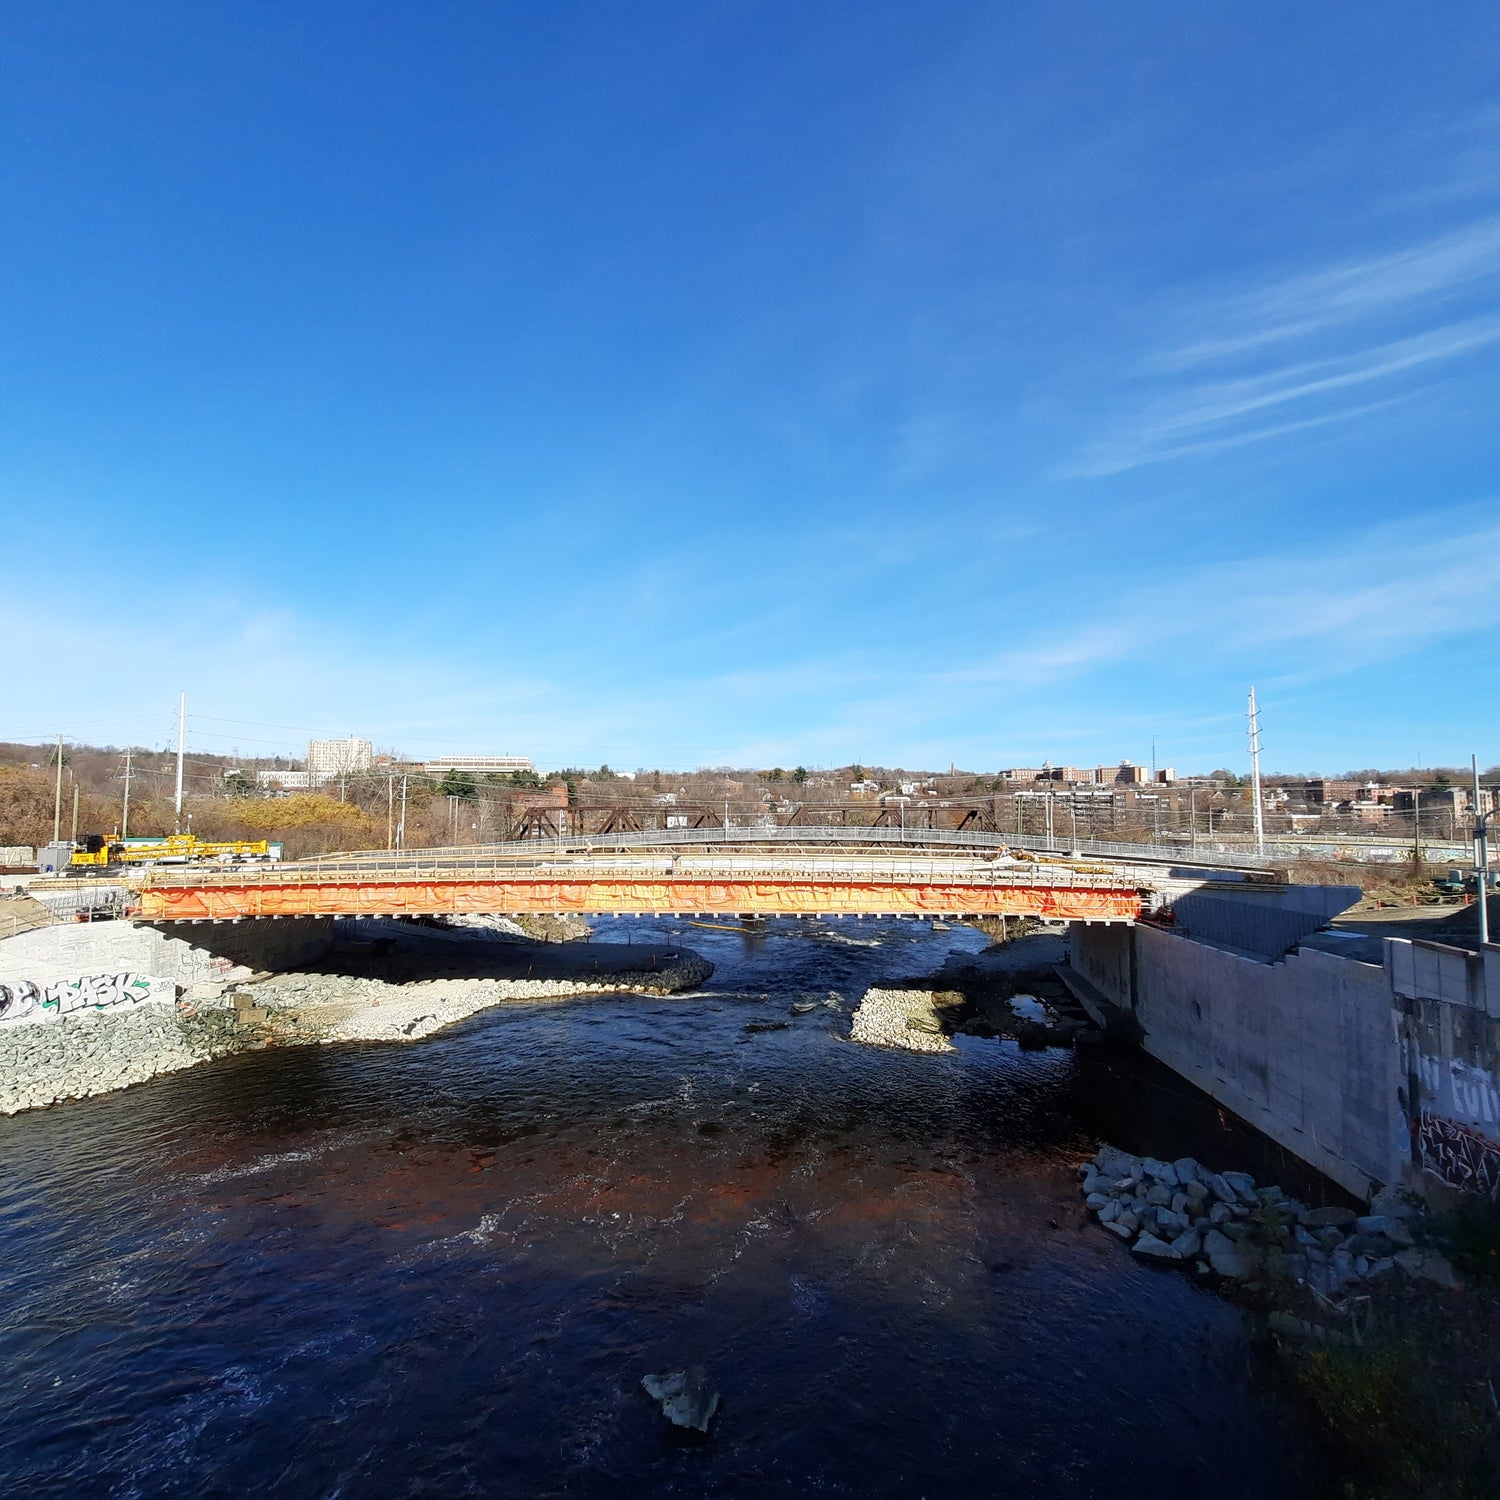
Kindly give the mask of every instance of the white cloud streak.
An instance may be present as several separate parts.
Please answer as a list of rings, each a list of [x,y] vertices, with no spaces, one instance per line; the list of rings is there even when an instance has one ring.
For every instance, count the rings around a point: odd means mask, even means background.
[[[1500,344],[1500,314],[1483,305],[1500,298],[1500,220],[1488,219],[1409,248],[1298,274],[1236,294],[1180,308],[1167,321],[1192,322],[1197,336],[1145,357],[1127,382],[1129,392],[1108,433],[1063,472],[1066,478],[1094,478],[1354,420],[1418,393],[1425,374]],[[1398,384],[1396,392],[1373,402],[1351,403],[1348,398],[1363,387]],[[1286,411],[1290,419],[1265,420]]]

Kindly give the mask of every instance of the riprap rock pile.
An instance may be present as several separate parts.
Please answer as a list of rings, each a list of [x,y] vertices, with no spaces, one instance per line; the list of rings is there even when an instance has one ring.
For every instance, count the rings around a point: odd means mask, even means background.
[[[921,1052],[946,1052],[955,1049],[944,1034],[936,1012],[939,1002],[948,998],[944,993],[927,990],[870,988],[852,1018],[851,1039],[860,1042]]]
[[[1136,1255],[1161,1263],[1176,1263],[1238,1282],[1260,1277],[1301,1281],[1326,1298],[1361,1281],[1396,1270],[1447,1285],[1455,1284],[1449,1262],[1417,1247],[1410,1223],[1417,1211],[1396,1192],[1378,1193],[1370,1215],[1339,1206],[1310,1207],[1288,1196],[1277,1186],[1259,1187],[1248,1173],[1211,1171],[1189,1157],[1170,1162],[1134,1156],[1107,1145],[1079,1170],[1087,1204],[1103,1228],[1129,1244]]]

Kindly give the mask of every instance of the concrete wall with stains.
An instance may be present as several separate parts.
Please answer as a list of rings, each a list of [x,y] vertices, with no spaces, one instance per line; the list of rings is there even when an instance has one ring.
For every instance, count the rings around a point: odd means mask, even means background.
[[[47,984],[84,975],[130,972],[155,976],[184,986],[237,982],[257,971],[280,971],[316,961],[332,942],[332,918],[303,918],[231,924],[173,924],[170,929],[120,920],[47,926],[0,940],[0,983],[25,980]]]
[[[1361,1195],[1377,1184],[1401,1183],[1437,1199],[1474,1192],[1500,1202],[1500,945],[1478,954],[1421,942],[1385,940],[1379,965],[1305,946],[1272,960],[1150,926],[1125,929],[1073,925],[1072,968],[1139,1025],[1144,1049],[1332,1179]]]
[[[1420,941],[1389,940],[1385,945],[1386,969],[1398,1018],[1405,1080],[1404,1107],[1412,1139],[1412,1164],[1424,1180],[1459,1194],[1477,1194],[1500,1203],[1500,946],[1490,945],[1481,954]]]

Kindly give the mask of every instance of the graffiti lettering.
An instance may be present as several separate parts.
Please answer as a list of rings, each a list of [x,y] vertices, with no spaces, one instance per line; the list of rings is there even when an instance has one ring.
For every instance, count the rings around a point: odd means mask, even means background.
[[[1418,1140],[1423,1167],[1449,1185],[1462,1191],[1479,1194],[1500,1203],[1500,1145],[1469,1128],[1423,1110],[1420,1119]]]
[[[128,973],[88,976],[54,983],[44,987],[31,980],[12,980],[0,984],[0,1026],[50,1021],[83,1011],[107,1011],[129,1008],[151,1001],[170,1001],[175,999],[176,987],[171,981]]]

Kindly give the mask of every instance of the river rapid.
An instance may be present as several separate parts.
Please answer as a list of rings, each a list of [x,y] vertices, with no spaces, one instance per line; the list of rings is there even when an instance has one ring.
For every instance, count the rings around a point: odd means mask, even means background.
[[[1185,1274],[1148,1267],[1086,1219],[1072,1167],[1101,1141],[1271,1175],[1262,1145],[1149,1060],[959,1035],[953,1054],[913,1055],[849,1042],[849,1013],[868,984],[925,974],[988,943],[980,933],[911,922],[778,923],[751,935],[671,923],[602,921],[601,940],[678,938],[718,966],[701,992],[668,998],[612,995],[502,1006],[419,1042],[273,1050],[224,1059],[129,1090],[0,1121],[0,1493],[31,1496],[936,1496],[1287,1497],[1308,1484],[1306,1448],[1265,1371],[1247,1317]],[[724,1399],[707,1444],[681,1445],[640,1386],[642,1375],[702,1364]]]

